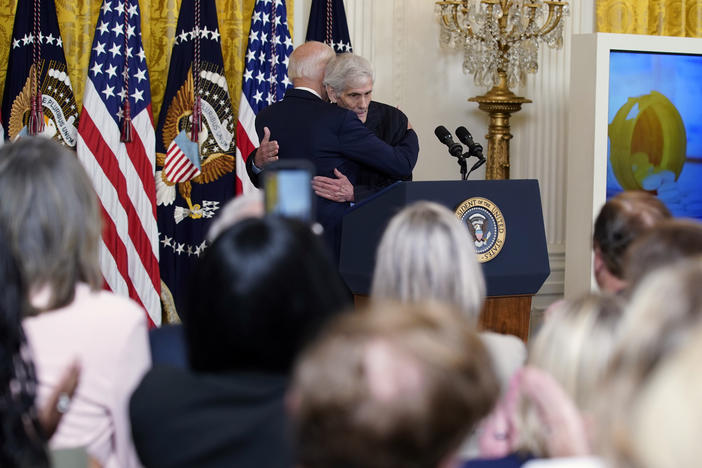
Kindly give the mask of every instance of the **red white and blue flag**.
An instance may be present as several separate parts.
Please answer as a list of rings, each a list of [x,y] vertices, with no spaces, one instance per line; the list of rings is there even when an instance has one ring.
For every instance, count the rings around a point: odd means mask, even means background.
[[[190,139],[183,129],[172,141],[167,150],[163,168],[163,174],[168,181],[174,184],[189,181],[201,174],[201,168],[198,148],[198,144]]]
[[[128,296],[143,306],[147,313],[151,326],[160,326],[161,318],[158,237],[155,196],[155,136],[151,111],[150,82],[142,43],[138,0],[103,0],[95,31],[78,132],[77,154],[91,178],[100,200],[105,223],[100,252],[101,267],[106,284],[115,293]]]
[[[59,28],[54,0],[18,0],[11,41],[6,44],[8,52],[7,72],[2,103],[2,113],[5,135],[11,142],[26,135],[37,135],[50,138],[72,149],[76,147],[76,137],[78,122],[78,112],[67,68],[61,35]]]
[[[256,114],[263,108],[282,99],[286,90],[292,85],[287,73],[289,57],[293,50],[293,46],[287,23],[287,12],[284,0],[256,0],[252,18],[242,82],[242,88],[236,132],[237,193],[247,193],[256,189],[246,174],[245,164],[247,156],[260,144],[255,128]]]
[[[168,79],[156,132],[156,182],[161,274],[165,315],[171,318],[185,309],[192,268],[207,247],[206,237],[210,224],[220,208],[235,196],[235,119],[224,68],[221,36],[218,27],[216,0],[182,0],[169,67]]]

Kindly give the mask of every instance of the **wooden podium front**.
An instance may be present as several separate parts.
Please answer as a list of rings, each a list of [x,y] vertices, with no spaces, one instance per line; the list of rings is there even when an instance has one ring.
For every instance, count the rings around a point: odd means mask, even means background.
[[[515,335],[521,339],[526,343],[528,339],[529,331],[532,295],[517,295],[513,296],[488,297],[485,305],[479,320],[479,325],[480,329],[493,331],[498,333]],[[355,306],[359,308],[367,306],[369,300],[368,296],[354,294],[354,300]]]
[[[429,181],[399,182],[382,190],[351,208],[343,217],[339,270],[351,292],[362,297],[369,294],[377,246],[389,220],[403,208],[417,201],[426,200],[441,204],[454,211],[471,198],[479,197],[500,210],[504,225],[504,239],[501,250],[481,265],[486,284],[487,301],[480,318],[480,325],[484,329],[517,336],[526,342],[528,338],[532,296],[540,289],[550,272],[538,181],[534,180],[490,180],[486,181]],[[472,237],[467,232],[466,243],[455,248],[474,249]]]
[[[515,335],[520,338],[526,343],[528,339],[530,322],[532,295],[517,295],[514,296],[488,297],[480,318],[479,324],[481,329],[494,331],[499,333]]]

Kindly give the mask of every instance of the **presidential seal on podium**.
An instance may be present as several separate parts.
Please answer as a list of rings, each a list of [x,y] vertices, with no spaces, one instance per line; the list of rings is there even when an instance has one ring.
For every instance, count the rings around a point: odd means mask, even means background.
[[[506,235],[506,226],[504,217],[498,206],[488,199],[480,197],[473,197],[462,202],[455,210],[456,217],[467,225],[473,239],[473,244],[480,263],[484,263],[490,261],[498,255],[504,246]]]

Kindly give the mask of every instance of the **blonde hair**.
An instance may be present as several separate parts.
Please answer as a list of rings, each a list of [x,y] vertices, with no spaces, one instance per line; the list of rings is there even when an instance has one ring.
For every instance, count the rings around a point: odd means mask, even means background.
[[[371,296],[375,298],[397,300],[404,302],[419,302],[431,300],[447,303],[459,309],[471,324],[476,325],[485,299],[485,282],[482,271],[477,259],[468,228],[447,208],[432,202],[417,202],[407,207],[394,216],[385,231],[378,247],[371,291]]]
[[[630,450],[626,464],[639,467],[652,468],[673,468],[698,466],[702,452],[699,446],[699,437],[702,432],[702,404],[699,399],[702,394],[702,380],[699,373],[699,364],[702,360],[702,328],[698,326],[683,349],[666,359],[652,375],[649,383],[644,386],[634,404],[628,426],[631,430]]]
[[[554,310],[530,345],[528,364],[543,370],[553,377],[581,411],[589,411],[598,393],[597,389],[611,359],[615,346],[615,340],[623,306],[623,300],[616,296],[590,294],[573,301],[562,301]],[[519,437],[517,445],[521,450],[526,450],[537,456],[549,456],[547,448],[547,435],[543,429],[543,422],[532,403],[524,398],[520,403],[516,421]]]
[[[607,401],[602,404],[598,416],[602,427],[601,450],[610,456],[621,460],[620,466],[629,466],[624,459],[630,448],[631,428],[630,414],[632,410],[632,403],[646,386],[663,361],[692,341],[693,331],[702,325],[702,258],[696,257],[656,270],[644,278],[635,289],[628,305],[625,310],[614,356],[607,372],[602,390],[607,396]]]

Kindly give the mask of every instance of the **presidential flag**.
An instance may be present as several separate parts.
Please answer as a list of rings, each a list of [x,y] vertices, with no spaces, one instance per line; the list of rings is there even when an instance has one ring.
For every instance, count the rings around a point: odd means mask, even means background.
[[[101,266],[106,285],[115,293],[129,296],[145,308],[151,327],[161,324],[160,288],[154,176],[155,138],[151,112],[150,82],[141,37],[139,0],[103,0],[94,35],[78,133],[77,154],[92,180],[100,200],[105,224],[100,249]]]
[[[215,0],[182,0],[172,52],[167,85],[157,128],[157,171],[156,176],[160,249],[161,278],[167,290],[165,296],[173,299],[163,302],[169,317],[183,309],[184,294],[188,290],[187,281],[192,267],[207,245],[205,238],[211,221],[222,205],[235,195],[235,164],[234,119],[228,86],[225,78]]]
[[[312,40],[326,43],[332,47],[338,53],[352,52],[352,48],[343,1],[344,0],[312,0],[306,38],[307,42]]]
[[[24,135],[39,135],[54,139],[66,146],[72,148],[76,147],[76,135],[79,115],[73,91],[68,74],[61,36],[58,25],[54,0],[18,0],[12,37],[9,47],[9,54],[6,79],[2,103],[2,116],[5,136],[10,140],[14,140]]]
[[[239,106],[239,113],[236,133],[237,139],[237,193],[247,193],[255,189],[246,173],[245,164],[247,156],[260,145],[255,128],[255,116],[261,109],[283,98],[286,89],[292,85],[287,75],[289,57],[293,49],[292,42],[287,23],[287,12],[284,0],[257,0],[254,7],[245,60],[245,66],[242,81],[242,93]]]

